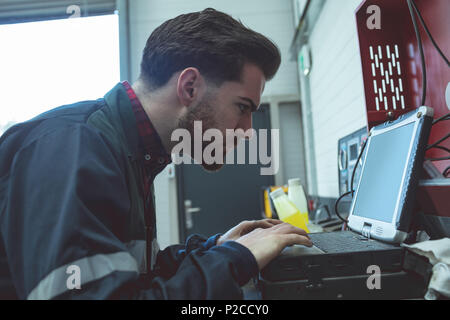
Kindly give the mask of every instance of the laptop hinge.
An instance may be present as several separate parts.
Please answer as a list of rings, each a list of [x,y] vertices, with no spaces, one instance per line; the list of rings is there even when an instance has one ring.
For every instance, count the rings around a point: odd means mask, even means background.
[[[370,239],[370,233],[372,225],[368,223],[364,223],[364,225],[362,229],[362,232],[361,232],[363,236],[369,239]]]

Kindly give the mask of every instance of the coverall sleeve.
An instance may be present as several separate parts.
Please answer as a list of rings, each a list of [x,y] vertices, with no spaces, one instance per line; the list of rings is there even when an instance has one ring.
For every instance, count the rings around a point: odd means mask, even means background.
[[[216,245],[217,241],[221,234],[214,235],[208,239],[200,235],[195,234],[188,237],[184,245],[175,245],[169,246],[163,250],[159,251],[156,262],[155,268],[155,272],[158,276],[166,278],[166,279],[172,277],[175,273],[183,260],[189,253],[196,249],[207,250],[211,248]]]
[[[123,226],[128,225],[130,202],[122,165],[110,146],[100,133],[85,125],[71,125],[51,132],[22,147],[15,155],[11,167],[5,209],[0,217],[1,231],[14,284],[19,297],[23,299],[56,299],[60,298],[87,299],[237,299],[241,297],[240,287],[258,272],[256,261],[248,249],[235,242],[228,242],[220,246],[213,246],[208,249],[201,246],[189,252],[180,246],[178,264],[169,278],[157,276],[147,283],[140,280],[136,261],[119,239]]]

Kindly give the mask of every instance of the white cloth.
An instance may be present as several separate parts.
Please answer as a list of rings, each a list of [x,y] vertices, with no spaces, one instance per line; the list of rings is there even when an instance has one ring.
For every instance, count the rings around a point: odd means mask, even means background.
[[[439,240],[431,240],[409,245],[403,244],[407,249],[419,255],[427,257],[430,263],[433,265],[432,274],[426,295],[425,294],[425,299],[430,300],[435,300],[440,294],[446,297],[450,297],[450,238],[444,238]]]

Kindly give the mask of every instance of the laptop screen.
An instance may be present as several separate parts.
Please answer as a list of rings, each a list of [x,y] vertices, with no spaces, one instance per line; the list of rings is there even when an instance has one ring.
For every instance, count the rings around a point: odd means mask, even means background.
[[[409,159],[409,152],[415,125],[413,121],[412,123],[372,136],[366,155],[365,165],[361,177],[358,192],[355,202],[353,213],[354,215],[390,223],[392,222],[403,178],[404,171]]]

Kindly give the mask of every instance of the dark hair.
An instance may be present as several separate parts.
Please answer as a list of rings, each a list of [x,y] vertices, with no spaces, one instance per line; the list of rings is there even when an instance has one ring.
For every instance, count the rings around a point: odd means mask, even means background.
[[[211,8],[202,11],[181,15],[162,24],[150,35],[145,47],[141,64],[141,76],[153,90],[166,84],[174,73],[189,67],[196,67],[205,78],[219,86],[226,81],[240,81],[243,67],[245,63],[252,63],[259,67],[264,74],[267,81],[272,79],[279,67],[281,62],[280,52],[275,44],[262,35],[248,28],[228,15]]]

